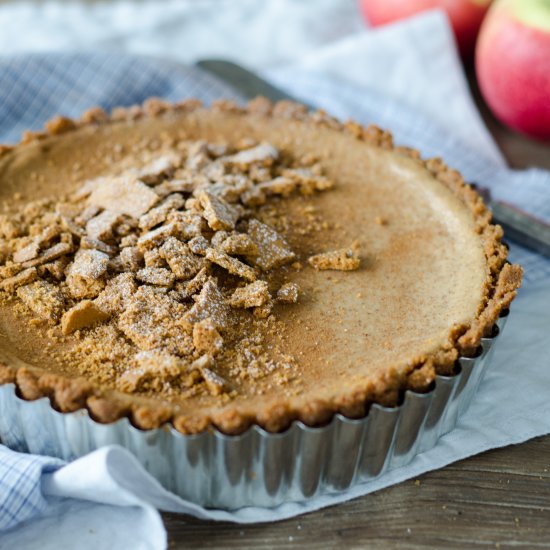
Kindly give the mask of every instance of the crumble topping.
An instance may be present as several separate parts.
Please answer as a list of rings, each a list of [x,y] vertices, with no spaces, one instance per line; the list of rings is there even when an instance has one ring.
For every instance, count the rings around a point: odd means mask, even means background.
[[[82,300],[66,312],[63,316],[61,322],[61,326],[63,334],[69,334],[77,330],[90,327],[98,323],[105,321],[110,317],[110,313],[102,308],[97,304],[89,300]]]
[[[59,288],[54,284],[41,280],[18,288],[16,293],[24,304],[41,318],[51,323],[56,323],[60,318],[65,304],[65,300],[63,295]]]
[[[229,299],[229,304],[234,307],[245,308],[259,307],[263,306],[270,301],[271,298],[267,282],[260,280],[241,288],[237,288]]]
[[[257,220],[253,219],[249,223],[248,233],[250,237],[257,247],[259,253],[253,259],[254,264],[264,271],[269,271],[269,270],[291,262],[295,259],[295,255],[286,242],[274,229],[263,223]]]
[[[34,281],[38,278],[38,273],[36,268],[32,267],[24,270],[14,275],[9,276],[0,283],[0,288],[10,293],[12,293],[21,286],[26,285]]]
[[[121,176],[117,178],[101,178],[92,189],[91,193],[88,200],[89,205],[99,207],[115,214],[125,214],[133,218],[138,218],[150,210],[159,200],[159,196],[143,182],[132,176]]]
[[[277,292],[277,300],[284,303],[297,303],[299,296],[299,286],[295,283],[284,283]]]
[[[196,323],[193,327],[193,343],[197,351],[206,353],[209,352],[213,355],[215,355],[221,351],[223,346],[223,339],[210,317]]]
[[[311,266],[318,270],[335,270],[346,271],[355,270],[360,267],[359,248],[359,241],[354,241],[350,246],[350,247],[322,253],[309,257],[308,262]]]
[[[281,282],[274,276],[280,268],[302,269],[296,254],[283,235],[288,220],[273,215],[269,204],[297,194],[307,201],[311,194],[327,191],[333,186],[313,159],[296,159],[270,144],[244,140],[234,144],[180,141],[168,151],[144,150],[139,160],[131,156],[120,160],[117,172],[81,182],[70,195],[31,202],[12,214],[0,217],[0,289],[8,296],[17,297],[29,313],[50,326],[59,327],[58,337],[73,345],[61,352],[61,360],[74,363],[87,377],[125,392],[146,394],[160,392],[166,395],[209,395],[229,399],[235,395],[236,379],[249,377],[255,379],[275,371],[274,383],[286,384],[295,360],[264,341],[264,334],[277,332],[276,307],[289,307],[301,298],[297,283]],[[309,264],[318,269],[358,269],[358,246],[354,243],[350,248],[309,257]],[[320,223],[306,201],[303,217],[314,228]]]

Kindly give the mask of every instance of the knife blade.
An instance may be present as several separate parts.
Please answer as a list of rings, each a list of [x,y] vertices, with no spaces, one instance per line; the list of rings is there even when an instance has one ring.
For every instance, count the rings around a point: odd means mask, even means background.
[[[493,222],[502,226],[508,238],[523,246],[550,258],[550,224],[529,214],[522,210],[504,202],[492,199],[488,188],[478,185],[474,185],[478,190],[493,213]],[[263,96],[272,101],[288,100],[297,101],[290,95],[261,78],[253,72],[233,62],[220,59],[204,59],[195,63],[199,68],[211,74],[231,87],[245,99],[251,99],[258,96]],[[313,106],[305,104],[310,110],[315,108]]]

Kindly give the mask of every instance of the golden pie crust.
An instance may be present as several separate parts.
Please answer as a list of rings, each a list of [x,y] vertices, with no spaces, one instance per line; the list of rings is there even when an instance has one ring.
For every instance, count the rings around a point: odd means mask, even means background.
[[[107,424],[127,415],[138,428],[151,429],[170,423],[183,434],[197,434],[213,426],[226,434],[238,434],[254,423],[273,433],[284,430],[296,419],[312,426],[324,424],[337,412],[354,419],[365,415],[373,402],[395,407],[406,389],[422,392],[429,390],[437,374],[453,374],[459,356],[475,356],[482,337],[490,334],[501,312],[509,307],[521,283],[522,269],[506,262],[507,248],[501,241],[503,229],[490,223],[491,215],[478,194],[465,184],[461,175],[438,159],[422,160],[415,149],[394,146],[390,134],[373,126],[365,128],[352,121],[341,123],[323,112],[308,112],[304,106],[289,102],[272,103],[260,97],[243,107],[223,100],[206,109],[195,99],[171,105],[153,98],[140,106],[117,109],[109,116],[100,109],[89,110],[78,122],[60,116],[47,123],[44,132],[27,132],[19,145],[0,149],[0,176],[5,196],[17,195],[17,175],[38,167],[36,186],[40,191],[41,167],[50,179],[64,147],[70,148],[86,167],[86,156],[78,147],[100,150],[101,141],[125,134],[172,137],[181,129],[186,136],[230,139],[235,133],[275,142],[283,150],[317,153],[336,182],[335,190],[319,193],[312,200],[336,230],[330,250],[320,249],[312,238],[308,255],[302,250],[298,232],[288,236],[299,255],[293,279],[281,285],[276,295],[283,342],[298,357],[297,387],[252,381],[246,388],[261,387],[263,392],[215,401],[224,383],[203,364],[203,379],[213,395],[186,402],[160,396],[127,394],[109,386],[45,366],[45,356],[36,351],[41,363],[11,354],[0,367],[0,384],[15,383],[19,394],[28,401],[47,396],[61,413],[86,408],[94,419]],[[63,332],[70,333],[102,314],[86,299],[71,316],[64,318]],[[262,308],[269,298],[260,283],[249,291],[235,293],[233,306]],[[197,350],[206,342],[214,346],[221,335],[206,321],[192,332]],[[254,274],[210,248],[210,260],[227,269],[239,269],[254,282]],[[30,337],[16,334],[4,334],[1,347],[6,350],[18,338],[32,349]],[[139,274],[148,283],[168,274],[159,267]],[[224,218],[212,214],[210,222],[223,228]],[[9,313],[3,313],[2,329],[9,333]],[[202,209],[213,208],[208,197],[201,197]],[[287,209],[299,208],[299,200],[289,199]],[[306,288],[306,300],[299,297],[298,287]],[[361,253],[357,252],[356,238],[362,238]],[[343,271],[323,271],[335,267]]]

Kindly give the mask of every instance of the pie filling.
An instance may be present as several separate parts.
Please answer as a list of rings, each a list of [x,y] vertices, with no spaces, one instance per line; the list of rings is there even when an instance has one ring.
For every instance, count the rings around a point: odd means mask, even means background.
[[[395,405],[403,388],[428,389],[437,372],[452,373],[459,351],[473,351],[493,317],[511,301],[521,278],[520,268],[505,266],[499,230],[476,217],[462,182],[441,183],[438,173],[408,153],[371,145],[326,124],[224,108],[159,109],[152,116],[137,118],[127,113],[117,121],[96,120],[67,130],[63,118],[50,128],[52,135],[20,145],[0,158],[4,213],[0,216],[0,349],[6,365],[18,368],[18,389],[27,399],[49,394],[58,408],[69,411],[84,405],[103,422],[130,413],[138,427],[152,427],[172,418],[180,431],[196,433],[212,423],[229,433],[240,431],[253,421],[277,432],[295,417],[315,425],[337,410],[354,417],[364,414],[370,400]]]

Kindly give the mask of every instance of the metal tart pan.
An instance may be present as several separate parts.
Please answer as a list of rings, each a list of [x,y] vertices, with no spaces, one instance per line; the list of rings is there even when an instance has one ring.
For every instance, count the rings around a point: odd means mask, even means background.
[[[364,419],[350,419],[337,414],[327,426],[313,428],[296,421],[284,433],[270,434],[256,425],[240,436],[228,436],[216,431],[184,436],[171,427],[145,431],[136,428],[125,418],[111,424],[100,424],[90,418],[86,410],[69,413],[60,413],[52,408],[47,397],[28,402],[16,396],[14,384],[0,385],[0,441],[14,450],[58,457],[70,461],[105,445],[118,444],[132,452],[146,469],[167,489],[185,499],[209,508],[236,509],[246,506],[275,506],[288,501],[301,501],[323,494],[344,491],[354,485],[376,477],[391,469],[406,465],[418,454],[435,446],[439,438],[454,428],[458,418],[468,407],[486,370],[495,343],[509,313],[505,312],[495,325],[492,336],[482,339],[478,357],[459,359],[459,372],[453,376],[437,376],[433,389],[426,393],[405,392],[402,404],[393,408],[373,405]]]

